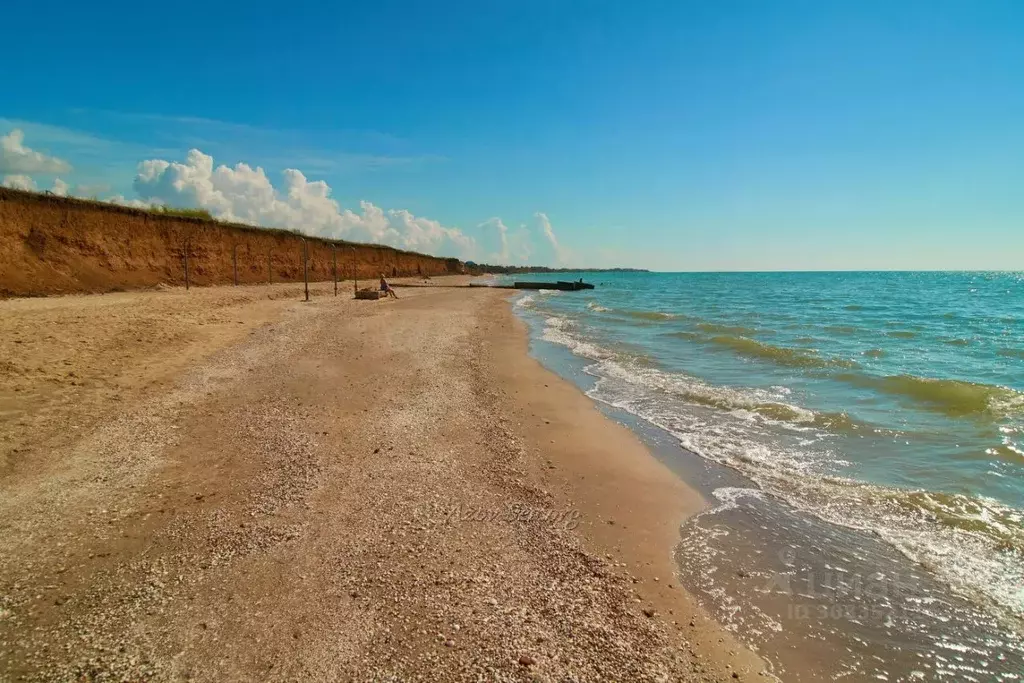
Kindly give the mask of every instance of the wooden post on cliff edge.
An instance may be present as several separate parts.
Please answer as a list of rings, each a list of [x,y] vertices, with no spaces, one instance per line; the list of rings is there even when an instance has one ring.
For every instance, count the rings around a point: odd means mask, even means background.
[[[186,240],[184,252],[184,269],[185,285],[187,292],[190,288],[189,267],[188,255],[189,249],[189,241],[187,238]]]
[[[238,286],[237,256],[237,247],[238,247],[237,243],[233,245],[233,280],[234,286]]]
[[[272,284],[272,251],[268,249],[268,285]]]
[[[308,248],[306,239],[302,237],[303,257],[303,271],[304,279],[305,301],[309,302],[308,273]]]
[[[337,296],[338,294],[338,284],[337,261],[337,245],[332,243],[333,272],[334,288],[334,295]]]
[[[352,263],[352,270],[354,286],[354,296],[358,290],[358,284],[357,273],[358,273],[356,261],[356,254],[355,247],[352,247],[353,258]]]

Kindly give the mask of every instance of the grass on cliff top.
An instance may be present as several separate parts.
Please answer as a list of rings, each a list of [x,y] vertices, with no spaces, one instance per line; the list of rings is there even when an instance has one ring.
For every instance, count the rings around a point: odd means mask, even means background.
[[[382,244],[368,243],[309,235],[296,228],[280,228],[224,221],[216,218],[206,209],[177,208],[160,205],[146,207],[128,206],[112,203],[94,196],[88,199],[74,196],[59,196],[47,191],[33,191],[11,188],[0,185],[0,200],[29,201],[75,205],[99,211],[139,215],[147,214],[171,218],[181,218],[214,223],[233,230],[265,233],[311,239],[326,244],[333,244],[345,247],[368,247],[398,253],[454,261],[458,260],[450,257],[440,257]]]
[[[163,215],[198,219],[209,220],[215,220],[211,213],[205,209],[178,208],[166,206],[155,206],[149,209],[152,213]]]

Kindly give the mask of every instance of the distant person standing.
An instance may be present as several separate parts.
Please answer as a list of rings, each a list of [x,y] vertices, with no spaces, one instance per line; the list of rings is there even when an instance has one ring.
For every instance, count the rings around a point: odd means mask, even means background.
[[[397,295],[394,290],[387,281],[384,275],[385,274],[381,274],[380,281],[380,291],[384,291],[387,296],[393,297],[397,299]]]

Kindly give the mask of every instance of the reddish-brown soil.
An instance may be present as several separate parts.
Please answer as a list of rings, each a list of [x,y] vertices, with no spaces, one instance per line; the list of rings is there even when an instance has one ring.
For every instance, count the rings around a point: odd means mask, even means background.
[[[73,293],[95,293],[151,287],[162,284],[181,285],[185,283],[185,257],[187,253],[190,283],[197,286],[233,283],[236,263],[239,283],[302,282],[303,237],[290,232],[202,220],[157,215],[146,211],[95,202],[30,193],[0,188],[0,296],[30,296]],[[310,281],[332,280],[336,258],[338,278],[374,279],[380,276],[431,276],[461,272],[461,262],[386,247],[307,238]]]

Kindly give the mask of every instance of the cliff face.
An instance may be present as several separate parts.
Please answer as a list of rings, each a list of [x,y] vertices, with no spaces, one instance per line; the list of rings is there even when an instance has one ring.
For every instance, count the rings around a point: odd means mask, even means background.
[[[289,232],[169,216],[95,202],[30,193],[0,188],[0,296],[29,296],[64,293],[99,292],[150,287],[160,284],[184,285],[186,253],[192,286],[233,284],[236,270],[239,283],[302,281],[303,239]],[[390,277],[460,273],[461,262],[398,250],[390,247],[307,238],[310,281],[332,280],[335,254],[339,279],[376,279],[383,273]]]

